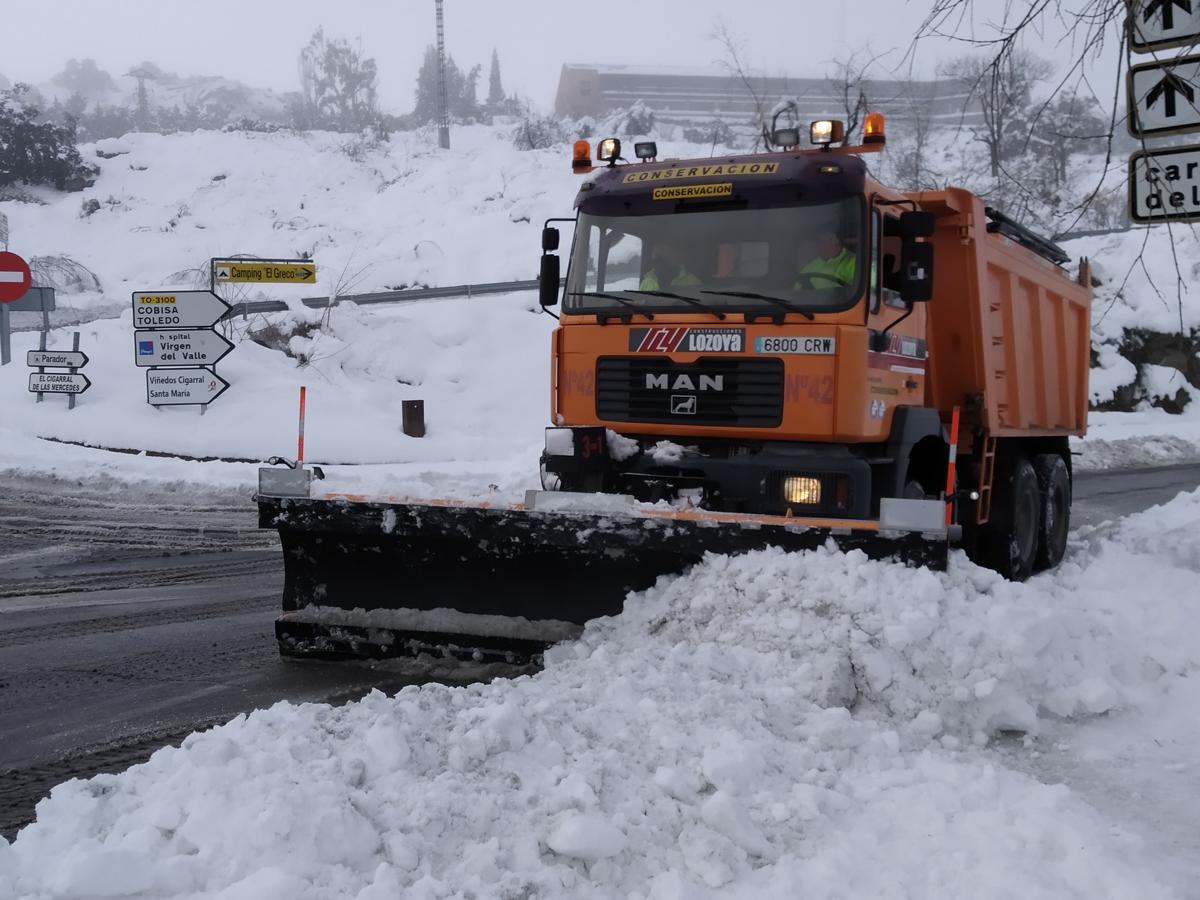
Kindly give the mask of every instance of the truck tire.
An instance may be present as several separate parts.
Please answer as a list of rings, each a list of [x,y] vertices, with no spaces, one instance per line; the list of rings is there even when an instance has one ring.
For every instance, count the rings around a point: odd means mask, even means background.
[[[1011,581],[1024,581],[1032,574],[1037,559],[1039,531],[1041,519],[1041,496],[1036,472],[1031,462],[1022,454],[1013,458],[1006,478],[999,479],[995,485],[991,521],[986,531],[985,564]]]
[[[1035,566],[1038,571],[1057,567],[1065,555],[1070,523],[1070,510],[1072,498],[1072,485],[1066,463],[1059,454],[1043,454],[1034,457],[1034,466],[1038,481],[1040,498],[1040,518],[1038,528],[1038,546]]]

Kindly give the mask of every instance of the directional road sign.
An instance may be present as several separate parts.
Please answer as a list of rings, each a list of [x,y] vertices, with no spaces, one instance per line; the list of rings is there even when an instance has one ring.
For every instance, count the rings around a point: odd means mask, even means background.
[[[210,370],[198,368],[147,369],[146,374],[148,403],[155,406],[176,405],[197,405],[210,403],[218,397],[228,388],[229,384]]]
[[[27,365],[31,367],[55,367],[82,368],[88,363],[89,357],[81,351],[31,350],[27,352]]]
[[[295,261],[226,260],[213,260],[215,282],[220,283],[267,283],[312,284],[316,283],[316,265],[310,261],[299,260]]]
[[[210,329],[184,329],[176,330],[135,331],[135,364],[140,367],[161,366],[206,366],[215,364],[234,349],[234,344]]]
[[[1200,221],[1200,145],[1135,152],[1131,157],[1129,165],[1130,216],[1135,222],[1149,224],[1171,221]]]
[[[1175,47],[1193,45],[1200,36],[1200,0],[1131,0],[1128,4],[1131,50],[1144,53]]]
[[[133,322],[135,329],[184,328],[207,328],[213,325],[225,315],[231,307],[212,291],[183,291],[179,292],[134,292],[132,296],[133,308]]]
[[[24,295],[31,285],[31,271],[26,261],[16,254],[5,251],[0,253],[0,303],[8,303],[18,300]]]
[[[1200,130],[1200,55],[1182,57],[1163,63],[1150,63],[1131,67],[1127,83],[1128,87],[1129,129],[1135,137],[1155,136]]]
[[[33,393],[54,393],[75,395],[84,393],[91,385],[90,381],[84,374],[52,373],[30,373],[29,378],[29,391]]]

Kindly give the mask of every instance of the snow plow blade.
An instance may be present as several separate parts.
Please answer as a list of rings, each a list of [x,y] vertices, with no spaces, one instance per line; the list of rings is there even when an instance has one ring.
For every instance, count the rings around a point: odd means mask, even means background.
[[[551,644],[578,636],[587,620],[620,612],[627,592],[649,588],[659,576],[681,572],[710,553],[729,554],[770,547],[792,551],[819,548],[831,540],[844,550],[859,549],[875,558],[891,558],[944,570],[948,552],[946,528],[935,530],[927,508],[922,530],[886,528],[880,521],[833,521],[639,507],[627,498],[541,493],[521,505],[500,507],[449,501],[377,502],[334,495],[311,499],[266,497],[258,495],[260,527],[278,529],[286,563],[283,609],[275,630],[284,655],[371,658],[428,654],[511,663],[535,662]],[[563,497],[594,500],[606,508],[579,510]]]

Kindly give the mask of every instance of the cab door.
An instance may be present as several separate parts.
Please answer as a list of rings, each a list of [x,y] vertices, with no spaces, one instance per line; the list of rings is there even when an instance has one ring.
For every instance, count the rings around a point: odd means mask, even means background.
[[[899,298],[901,243],[898,214],[901,208],[875,205],[871,211],[871,261],[867,308],[868,346],[867,400],[863,433],[885,437],[890,429],[893,410],[898,406],[919,406],[924,404],[927,366],[927,347],[925,337],[926,311],[923,303],[910,308]]]

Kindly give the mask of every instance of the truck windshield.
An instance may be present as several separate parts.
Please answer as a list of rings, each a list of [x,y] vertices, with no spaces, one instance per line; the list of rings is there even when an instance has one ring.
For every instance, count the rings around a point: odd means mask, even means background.
[[[701,305],[713,311],[785,311],[826,312],[849,308],[862,294],[863,267],[862,199],[848,198],[832,202],[771,209],[722,209],[633,216],[580,215],[568,275],[564,311],[571,313],[622,312],[632,306],[649,311],[686,311]]]

